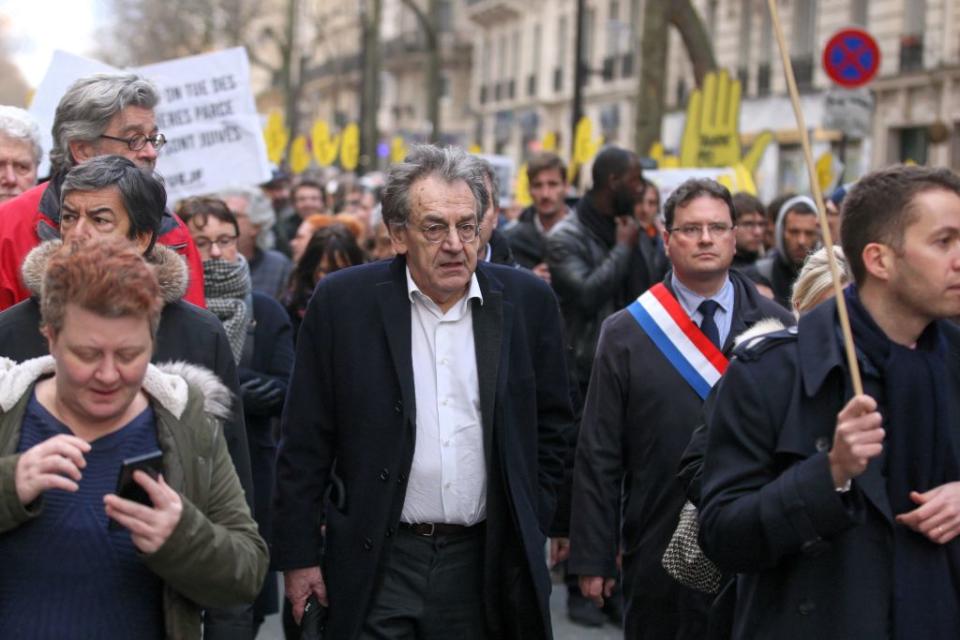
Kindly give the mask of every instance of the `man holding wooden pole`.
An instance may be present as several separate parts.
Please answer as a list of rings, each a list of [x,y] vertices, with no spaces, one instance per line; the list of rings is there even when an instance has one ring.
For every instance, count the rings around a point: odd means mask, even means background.
[[[864,176],[853,189],[842,206],[842,241],[855,281],[844,293],[865,391],[856,393],[844,350],[836,300],[826,302],[800,319],[799,330],[776,333],[742,346],[719,385],[715,405],[708,416],[709,440],[704,469],[700,540],[705,552],[723,571],[739,574],[732,638],[953,638],[960,627],[960,456],[960,329],[947,319],[960,315],[960,177],[947,169],[896,166]]]

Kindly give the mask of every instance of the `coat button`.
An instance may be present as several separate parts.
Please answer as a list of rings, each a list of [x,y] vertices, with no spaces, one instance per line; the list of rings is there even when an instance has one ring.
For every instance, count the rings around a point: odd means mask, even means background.
[[[805,616],[810,614],[816,609],[816,605],[813,601],[809,599],[804,599],[798,606],[798,611],[800,614]]]
[[[394,409],[395,413],[399,415],[400,414],[402,413],[402,401],[398,400],[397,400],[394,405]]]
[[[402,472],[400,472],[397,477],[397,484],[401,485],[405,482],[406,478],[405,474]]]
[[[371,550],[373,546],[373,541],[368,537],[364,539],[363,546],[365,550]]]
[[[391,527],[388,527],[387,531],[386,529],[386,537],[390,537],[393,535],[394,531],[395,530]]]
[[[384,482],[388,480],[390,475],[389,469],[385,468],[384,468],[379,475],[379,479]]]

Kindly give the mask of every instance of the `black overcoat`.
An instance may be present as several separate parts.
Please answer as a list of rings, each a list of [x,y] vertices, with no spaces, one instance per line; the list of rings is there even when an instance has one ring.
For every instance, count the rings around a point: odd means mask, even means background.
[[[837,414],[853,395],[837,329],[835,300],[829,300],[801,318],[798,330],[781,331],[741,347],[720,384],[708,421],[708,442],[703,471],[700,539],[704,551],[725,571],[739,575],[733,638],[820,639],[881,639],[890,637],[889,621],[892,590],[893,520],[879,457],[871,461],[846,494],[835,492],[826,455],[833,441]],[[960,416],[960,329],[943,321],[940,326],[948,345],[947,369],[950,416]],[[865,392],[877,399],[883,416],[883,398],[880,377],[867,360],[860,358]],[[953,422],[954,442],[960,442],[960,422]]]
[[[298,338],[296,361],[283,416],[275,495],[273,561],[280,570],[321,565],[329,594],[328,634],[333,638],[349,640],[358,634],[381,577],[401,514],[414,445],[416,412],[411,350],[411,314],[403,255],[393,259],[339,271],[321,280],[309,305]],[[481,262],[476,272],[484,302],[471,302],[488,475],[485,576],[485,602],[491,638],[551,638],[548,601],[550,586],[544,555],[545,534],[550,524],[572,421],[558,305],[548,285],[525,271]],[[317,516],[323,512],[326,523],[325,545],[321,555]],[[327,494],[330,484],[343,485]]]

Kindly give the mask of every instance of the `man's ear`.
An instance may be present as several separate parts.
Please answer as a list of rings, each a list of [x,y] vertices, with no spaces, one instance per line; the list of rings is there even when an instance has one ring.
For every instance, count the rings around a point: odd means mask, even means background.
[[[151,232],[143,232],[138,234],[135,241],[139,255],[146,255],[146,252],[152,241],[154,236]]]
[[[407,244],[407,235],[408,231],[406,226],[387,224],[387,228],[394,251],[398,254],[406,254],[408,249]]]
[[[92,142],[77,140],[73,140],[68,143],[68,148],[73,159],[76,164],[82,163],[98,155],[96,151],[96,145]]]
[[[869,243],[864,248],[861,255],[866,272],[872,277],[885,282],[890,278],[895,257],[893,249],[886,245],[879,243]]]

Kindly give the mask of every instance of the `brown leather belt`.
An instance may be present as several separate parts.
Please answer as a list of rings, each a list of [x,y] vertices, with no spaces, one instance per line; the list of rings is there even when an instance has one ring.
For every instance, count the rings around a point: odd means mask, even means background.
[[[400,522],[399,526],[410,531],[418,536],[429,537],[463,534],[478,530],[485,524],[482,522],[469,526],[465,525],[442,523],[410,523]]]

